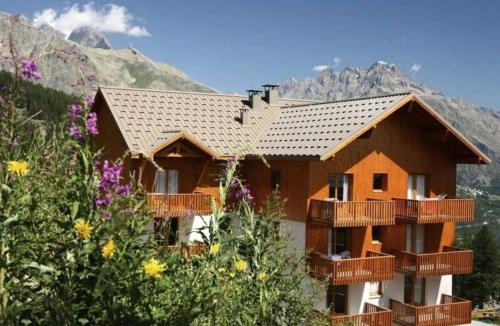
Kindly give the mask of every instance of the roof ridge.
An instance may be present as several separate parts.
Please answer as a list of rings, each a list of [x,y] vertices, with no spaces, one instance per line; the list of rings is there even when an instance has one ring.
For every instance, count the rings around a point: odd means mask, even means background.
[[[411,90],[410,92],[404,92],[398,93],[388,94],[373,96],[369,96],[356,98],[352,98],[340,100],[330,101],[321,101],[313,103],[311,103],[303,105],[293,105],[287,106],[287,108],[298,107],[308,106],[315,105],[330,104],[346,102],[349,102],[362,100],[373,99],[385,97],[392,97],[406,95],[410,95],[412,94]]]
[[[247,96],[236,94],[217,93],[201,92],[188,91],[168,90],[155,89],[139,88],[124,87],[108,86],[100,85],[97,87],[105,89],[114,89],[136,91],[158,92],[161,93],[193,94],[202,95],[221,96],[232,97],[236,97],[247,98]]]
[[[113,86],[99,85],[98,88],[109,89],[125,90],[136,91],[144,91],[153,92],[166,93],[187,94],[206,95],[215,96],[236,97],[246,99],[249,97],[247,96],[238,94],[216,93],[201,92],[187,91],[170,90],[152,89],[143,88],[121,87]],[[292,98],[278,97],[278,99],[286,101],[291,101],[310,102],[319,103],[318,101],[309,99],[296,99]],[[285,107],[291,107],[289,105]]]

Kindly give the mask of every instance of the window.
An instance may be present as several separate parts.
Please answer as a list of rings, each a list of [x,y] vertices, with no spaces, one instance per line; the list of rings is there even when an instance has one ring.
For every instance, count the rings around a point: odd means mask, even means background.
[[[159,245],[174,245],[177,243],[179,230],[178,218],[174,218],[166,219],[156,218],[154,221],[154,235],[155,239]]]
[[[379,173],[377,173],[373,175],[373,191],[387,191],[387,181],[388,177],[387,174]]]
[[[329,198],[334,198],[340,201],[345,201],[349,200],[350,187],[352,176],[344,174],[334,174],[329,176]]]
[[[372,226],[372,241],[375,242],[381,242],[381,227],[379,226]]]
[[[341,285],[337,286],[329,285],[327,289],[327,307],[331,310],[333,314],[341,315],[347,313],[347,307],[348,285]]]
[[[380,281],[376,281],[374,282],[370,282],[370,297],[373,297],[380,296],[383,294],[382,287],[382,282]]]
[[[405,275],[404,282],[404,303],[415,305],[425,305],[425,278],[416,278],[410,275]]]
[[[281,178],[280,171],[271,171],[271,189],[274,190],[279,190],[281,183]]]

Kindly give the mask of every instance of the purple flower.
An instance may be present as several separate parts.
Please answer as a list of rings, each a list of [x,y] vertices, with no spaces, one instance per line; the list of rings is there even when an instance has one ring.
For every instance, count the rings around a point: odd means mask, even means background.
[[[15,147],[19,145],[19,143],[17,139],[18,138],[14,138],[11,143],[11,146]]]
[[[87,123],[86,127],[87,131],[90,135],[98,135],[97,122],[97,114],[94,112],[90,112],[88,115],[87,119]]]
[[[70,114],[69,112],[70,120],[73,124],[74,123],[78,117],[83,111],[80,105],[75,103],[71,105]]]
[[[70,126],[69,134],[70,136],[78,141],[81,141],[83,137],[83,135],[78,127],[74,125],[73,124],[71,128]]]
[[[123,167],[109,162],[108,160],[105,160],[103,164],[100,182],[99,185],[99,190],[104,192],[105,191],[109,191],[114,190],[118,187],[121,173],[123,169]]]
[[[120,196],[124,197],[128,197],[130,195],[131,189],[129,185],[127,184],[125,185],[118,185],[116,188],[116,193]]]
[[[234,189],[237,189],[239,185],[238,180],[235,178],[233,178],[230,182],[230,187]]]
[[[94,99],[93,97],[89,95],[89,96],[86,97],[85,101],[87,105],[87,106],[92,107],[94,103]]]
[[[21,62],[21,72],[24,77],[30,80],[36,80],[41,79],[41,75],[39,71],[38,70],[37,63],[33,60],[26,59],[22,59]]]
[[[112,195],[109,193],[108,193],[103,196],[103,197],[95,199],[95,204],[98,206],[108,206],[111,204],[112,200]]]
[[[112,217],[112,214],[109,212],[106,211],[102,213],[102,218],[107,221],[109,221],[107,222],[111,221]]]
[[[190,208],[186,210],[186,214],[187,218],[191,219],[194,218],[195,214],[194,210]]]

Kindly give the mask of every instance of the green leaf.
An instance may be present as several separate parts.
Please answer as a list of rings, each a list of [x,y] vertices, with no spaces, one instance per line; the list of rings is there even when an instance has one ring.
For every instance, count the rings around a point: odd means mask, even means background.
[[[78,213],[79,208],[79,204],[81,204],[77,201],[75,201],[72,206],[71,213],[71,220],[74,220],[76,217]]]
[[[3,222],[4,226],[6,226],[13,222],[17,221],[19,219],[18,216],[19,215],[16,215],[8,218]]]
[[[38,269],[43,273],[57,273],[57,271],[55,268],[45,265],[38,264],[37,262],[32,262],[29,264],[25,266]]]

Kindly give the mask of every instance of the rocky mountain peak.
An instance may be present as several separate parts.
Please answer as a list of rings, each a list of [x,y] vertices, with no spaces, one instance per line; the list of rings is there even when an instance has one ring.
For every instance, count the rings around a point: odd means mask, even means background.
[[[104,34],[99,32],[95,30],[90,27],[81,27],[72,31],[68,38],[68,39],[86,47],[93,48],[107,49],[111,49],[112,47],[110,42]]]

